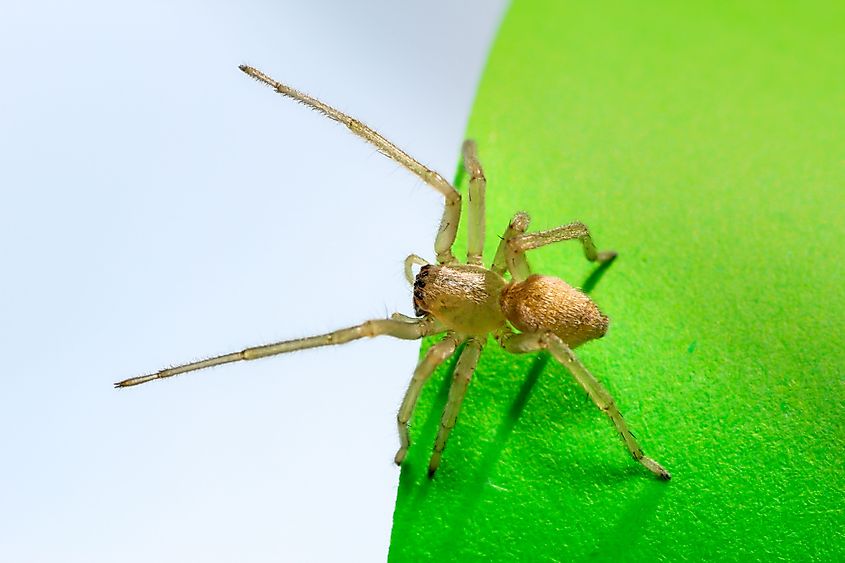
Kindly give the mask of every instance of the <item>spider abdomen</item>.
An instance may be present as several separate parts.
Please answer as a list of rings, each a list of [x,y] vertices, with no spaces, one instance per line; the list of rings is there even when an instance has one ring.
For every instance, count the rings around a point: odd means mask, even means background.
[[[524,332],[541,332],[550,331],[559,337],[568,345],[573,348],[587,341],[602,337],[607,331],[609,320],[587,295],[558,278],[549,276],[531,275],[524,281],[511,283],[501,293],[500,304],[504,315],[513,326]]]
[[[414,305],[418,317],[429,313],[450,329],[465,335],[485,335],[505,325],[505,318],[499,304],[501,293],[507,282],[497,273],[479,266],[460,264],[451,265],[427,265],[422,267],[416,277],[414,284]]]

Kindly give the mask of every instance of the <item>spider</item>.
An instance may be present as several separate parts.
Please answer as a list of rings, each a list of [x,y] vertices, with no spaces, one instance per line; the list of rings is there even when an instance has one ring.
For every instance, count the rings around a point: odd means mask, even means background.
[[[655,460],[646,456],[609,393],[572,352],[576,346],[605,335],[609,320],[588,296],[559,278],[532,274],[525,255],[527,251],[562,241],[579,240],[587,260],[604,264],[617,257],[614,251],[597,251],[587,227],[579,221],[541,232],[525,233],[531,218],[521,211],[511,219],[489,269],[482,264],[482,250],[485,233],[485,199],[486,181],[473,140],[462,143],[463,166],[469,176],[467,262],[461,264],[452,252],[461,213],[461,193],[439,174],[418,162],[368,126],[320,101],[279,82],[250,66],[240,65],[240,70],[284,96],[306,105],[343,125],[416,175],[444,196],[446,204],[434,244],[437,263],[432,264],[413,253],[404,262],[405,277],[413,287],[414,318],[397,313],[386,319],[377,319],[322,335],[272,343],[166,369],[115,383],[117,389],[237,361],[256,359],[314,347],[343,344],[356,339],[385,335],[408,340],[443,334],[443,339],[431,346],[414,371],[397,416],[400,447],[394,458],[397,465],[402,463],[410,446],[409,422],[422,389],[436,368],[463,347],[456,366],[427,472],[432,478],[441,463],[441,458],[479,358],[490,335],[508,352],[520,354],[545,350],[567,368],[599,409],[608,415],[632,457],[659,478],[668,481],[670,474]],[[413,266],[420,266],[415,276]]]

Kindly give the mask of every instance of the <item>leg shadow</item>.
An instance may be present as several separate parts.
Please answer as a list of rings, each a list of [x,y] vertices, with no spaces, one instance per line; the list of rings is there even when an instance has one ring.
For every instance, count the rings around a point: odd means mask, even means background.
[[[597,544],[595,550],[586,558],[603,561],[618,561],[628,559],[633,548],[647,527],[654,526],[654,516],[658,509],[661,499],[669,489],[661,482],[653,480],[643,484],[643,489],[627,507],[620,511],[617,517],[617,524],[597,535]]]
[[[589,294],[594,289],[605,273],[615,261],[617,257],[615,257],[610,260],[601,264],[596,268],[594,269],[583,283],[581,288],[584,293]]]
[[[546,368],[550,358],[548,352],[543,351],[537,355],[507,413],[497,431],[493,441],[484,454],[480,464],[466,488],[462,508],[449,526],[450,532],[444,539],[443,546],[449,546],[460,540],[468,522],[474,514],[495,466],[499,459],[529,399],[540,376]]]

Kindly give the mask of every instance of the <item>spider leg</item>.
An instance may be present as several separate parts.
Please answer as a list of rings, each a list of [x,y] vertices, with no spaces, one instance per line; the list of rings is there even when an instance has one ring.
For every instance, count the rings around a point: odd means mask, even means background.
[[[491,268],[491,270],[503,276],[506,271],[510,271],[512,278],[516,281],[522,281],[530,275],[530,269],[524,254],[509,252],[509,242],[516,237],[524,233],[530,223],[530,219],[529,215],[523,212],[517,212],[511,220],[498,246]]]
[[[549,350],[553,357],[567,368],[581,386],[588,394],[596,406],[610,418],[632,457],[661,479],[668,480],[672,477],[657,461],[645,455],[637,440],[629,429],[613,398],[601,383],[590,373],[573,352],[561,339],[551,333],[524,333],[519,335],[505,336],[501,341],[503,347],[511,353],[525,353],[545,349]]]
[[[466,140],[463,144],[462,148],[464,168],[470,176],[468,194],[468,218],[467,263],[482,266],[482,255],[485,238],[485,203],[486,181],[478,156],[476,143],[472,140]]]
[[[481,338],[472,338],[467,343],[457,363],[449,393],[447,403],[442,416],[440,427],[435,443],[432,456],[430,460],[428,472],[429,477],[433,476],[439,466],[442,454],[452,429],[455,425],[462,402],[475,369],[484,344]]]
[[[436,368],[453,355],[457,347],[464,339],[450,332],[441,341],[429,348],[424,358],[420,361],[415,369],[398,413],[397,418],[400,443],[400,448],[395,457],[395,462],[398,466],[403,462],[410,446],[409,422],[422,389]]]
[[[534,233],[523,233],[512,237],[508,243],[508,251],[518,255],[527,251],[558,242],[577,239],[581,241],[585,256],[589,261],[606,262],[616,257],[616,251],[597,251],[587,226],[580,222],[574,222],[551,229]]]
[[[308,106],[329,118],[345,125],[352,132],[373,145],[382,153],[403,166],[446,197],[444,211],[435,241],[435,250],[439,264],[457,262],[451,250],[456,236],[461,210],[461,197],[458,191],[438,173],[428,168],[407,154],[370,127],[342,112],[304,93],[278,82],[256,69],[245,65],[239,65],[240,70],[255,79],[268,85],[278,93]]]
[[[356,339],[385,335],[411,340],[444,331],[444,327],[432,317],[426,317],[413,322],[408,322],[403,320],[387,319],[370,320],[355,326],[338,330],[330,333],[247,348],[240,351],[161,370],[152,374],[131,378],[115,383],[115,387],[128,387],[218,365],[244,360],[251,360],[321,346],[343,344]]]

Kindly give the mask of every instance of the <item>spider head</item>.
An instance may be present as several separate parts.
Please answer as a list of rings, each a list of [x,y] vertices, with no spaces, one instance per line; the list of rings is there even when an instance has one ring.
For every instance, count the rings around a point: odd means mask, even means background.
[[[415,278],[413,289],[413,303],[416,316],[422,317],[430,313],[425,306],[425,287],[431,272],[431,266],[427,264],[421,267]]]

